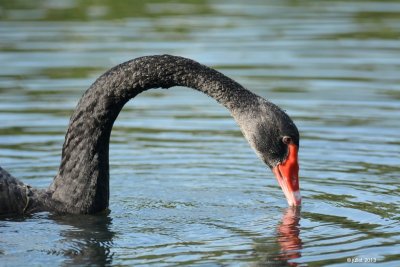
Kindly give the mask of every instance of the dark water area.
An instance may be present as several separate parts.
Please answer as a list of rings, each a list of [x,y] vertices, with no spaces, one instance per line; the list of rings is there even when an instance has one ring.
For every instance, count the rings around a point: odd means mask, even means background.
[[[206,96],[186,88],[147,91],[126,105],[115,123],[111,137],[110,156],[111,195],[109,212],[90,216],[62,216],[46,213],[0,219],[0,266],[104,266],[372,266],[400,266],[400,1],[204,1],[11,1],[0,0],[0,166],[30,185],[41,188],[47,187],[57,172],[65,133],[69,118],[81,95],[98,76],[114,65],[140,56],[167,53],[191,58],[218,70],[286,110],[296,123],[301,133],[300,174],[303,203],[301,210],[289,209],[279,186],[269,169],[254,154],[227,110]]]

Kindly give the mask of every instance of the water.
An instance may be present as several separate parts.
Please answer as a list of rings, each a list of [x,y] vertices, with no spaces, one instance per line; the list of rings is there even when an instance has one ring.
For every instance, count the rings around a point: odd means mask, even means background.
[[[303,202],[302,211],[286,209],[286,201],[271,172],[254,155],[227,111],[205,96],[185,88],[147,91],[126,105],[114,126],[110,151],[111,173],[110,213],[91,216],[60,216],[44,213],[21,217],[5,217],[0,222],[0,266],[68,266],[72,265],[165,266],[187,265],[210,266],[355,266],[351,261],[376,262],[381,266],[400,266],[400,188],[399,184],[400,142],[399,134],[400,106],[400,3],[395,1],[254,1],[245,3],[229,1],[103,1],[97,6],[88,1],[60,1],[0,1],[0,165],[15,176],[36,187],[46,188],[56,173],[68,120],[80,96],[96,77],[113,65],[143,55],[167,53],[189,57],[216,68],[257,93],[268,98],[289,112],[301,131],[300,171]]]

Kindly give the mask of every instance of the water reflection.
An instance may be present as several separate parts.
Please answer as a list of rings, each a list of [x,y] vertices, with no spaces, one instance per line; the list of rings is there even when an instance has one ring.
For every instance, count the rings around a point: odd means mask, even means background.
[[[281,254],[276,258],[279,260],[289,261],[301,257],[300,249],[302,248],[302,242],[300,236],[299,222],[300,220],[300,208],[291,207],[287,209],[282,218],[281,224],[278,226],[277,233],[277,237],[278,243],[281,248]],[[297,263],[290,262],[289,265],[292,266],[297,266]]]
[[[100,214],[98,215],[84,215],[62,216],[51,215],[50,218],[59,224],[69,226],[67,230],[62,230],[60,234],[64,239],[61,241],[65,244],[66,248],[62,250],[62,254],[68,259],[64,261],[63,265],[67,266],[76,265],[104,266],[112,263],[113,254],[111,250],[113,243],[113,238],[115,234],[111,229],[112,219],[108,214]]]
[[[292,261],[301,257],[302,241],[300,235],[300,230],[299,225],[301,212],[300,208],[290,207],[285,209],[280,223],[277,228],[275,239],[267,238],[256,240],[255,251],[260,255],[260,259],[256,266],[302,266],[294,261]]]

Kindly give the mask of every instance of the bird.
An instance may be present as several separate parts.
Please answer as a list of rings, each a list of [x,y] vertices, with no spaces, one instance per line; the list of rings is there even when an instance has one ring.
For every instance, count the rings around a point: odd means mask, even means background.
[[[100,76],[84,93],[78,103],[70,119],[62,149],[61,161],[58,170],[49,187],[44,189],[35,188],[19,180],[0,167],[0,214],[29,214],[44,211],[60,214],[93,214],[108,210],[109,200],[109,142],[113,125],[124,105],[140,93],[153,88],[167,89],[176,86],[188,87],[206,94],[228,109],[246,139],[257,155],[273,172],[287,200],[289,206],[301,206],[298,155],[300,136],[297,127],[287,113],[276,105],[245,88],[237,82],[214,69],[187,58],[170,55],[150,55],[136,58],[113,67]]]

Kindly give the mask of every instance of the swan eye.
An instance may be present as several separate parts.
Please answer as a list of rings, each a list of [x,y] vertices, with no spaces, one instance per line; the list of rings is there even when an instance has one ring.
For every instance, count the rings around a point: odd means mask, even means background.
[[[292,138],[288,136],[284,136],[282,139],[282,142],[287,145],[291,143],[292,142]]]

